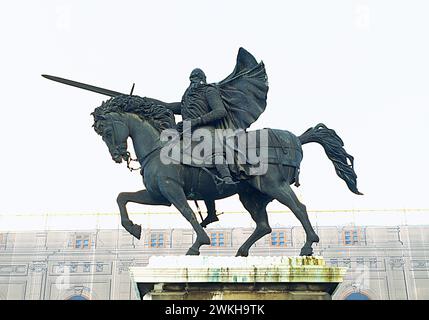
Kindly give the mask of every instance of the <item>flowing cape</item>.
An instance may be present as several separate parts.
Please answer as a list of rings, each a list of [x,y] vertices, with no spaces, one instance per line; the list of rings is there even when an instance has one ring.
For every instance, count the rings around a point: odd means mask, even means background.
[[[255,122],[265,109],[268,89],[268,80],[265,68],[263,62],[257,63],[256,59],[247,51],[243,48],[239,48],[236,65],[234,70],[227,78],[216,84],[228,113],[231,121],[236,128],[246,129],[254,122]]]

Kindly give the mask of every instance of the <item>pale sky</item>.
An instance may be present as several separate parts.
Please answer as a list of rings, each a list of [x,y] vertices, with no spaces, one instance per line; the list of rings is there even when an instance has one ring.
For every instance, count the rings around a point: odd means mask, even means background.
[[[300,179],[301,187],[294,188],[309,210],[428,208],[429,152],[427,147],[429,110],[429,18],[429,3],[425,1],[200,1],[76,1],[15,1],[0,3],[0,85],[3,95],[1,104],[0,211],[0,215],[20,214],[117,212],[116,197],[119,192],[143,190],[140,174],[129,172],[124,164],[118,165],[112,161],[106,146],[93,130],[91,112],[107,97],[49,81],[39,75],[45,73],[80,81],[123,92],[129,92],[132,82],[136,83],[134,94],[170,101],[179,101],[188,84],[189,72],[196,67],[203,68],[210,83],[222,80],[233,70],[238,49],[241,45],[265,63],[269,79],[268,105],[265,112],[251,128],[255,129],[268,127],[288,130],[298,135],[320,122],[335,130],[343,140],[347,151],[354,156],[359,188],[365,196],[352,194],[335,172],[322,147],[314,143],[305,145]],[[244,210],[236,197],[217,202],[220,211]],[[169,208],[130,205],[130,212],[173,211]],[[274,201],[268,209],[287,210],[280,203]]]

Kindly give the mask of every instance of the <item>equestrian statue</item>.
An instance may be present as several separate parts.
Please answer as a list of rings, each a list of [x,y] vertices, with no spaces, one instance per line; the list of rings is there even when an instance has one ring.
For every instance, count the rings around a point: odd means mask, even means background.
[[[362,195],[357,188],[357,176],[354,170],[354,158],[345,151],[343,141],[334,131],[321,123],[309,129],[299,136],[285,130],[273,129],[248,130],[249,126],[256,121],[266,108],[268,80],[263,62],[259,62],[247,51],[241,47],[238,52],[235,69],[228,77],[217,83],[207,83],[204,71],[196,67],[190,74],[190,83],[180,102],[167,103],[156,99],[133,95],[134,84],[130,95],[62,78],[46,75],[41,76],[55,81],[112,97],[93,110],[94,128],[106,144],[113,160],[119,164],[124,160],[129,168],[132,160],[138,161],[145,189],[135,192],[121,192],[117,198],[122,226],[135,237],[140,239],[142,230],[140,225],[134,224],[130,219],[125,205],[130,202],[146,205],[173,206],[189,221],[197,236],[186,255],[199,255],[201,245],[210,245],[210,239],[204,229],[208,224],[218,220],[214,200],[226,198],[236,194],[257,225],[255,230],[237,251],[236,256],[248,256],[250,247],[258,240],[271,232],[266,207],[274,199],[288,207],[300,221],[306,233],[306,240],[299,255],[309,256],[313,254],[312,244],[319,242],[319,238],[311,225],[305,205],[300,202],[290,185],[299,186],[300,163],[303,156],[302,145],[311,142],[320,143],[333,164],[337,174],[354,194]],[[187,200],[204,200],[207,210],[207,217],[200,223]],[[132,159],[127,144],[128,137],[132,142],[137,159]],[[183,120],[176,124],[174,115],[180,115]],[[189,155],[190,161],[185,161],[185,155]]]

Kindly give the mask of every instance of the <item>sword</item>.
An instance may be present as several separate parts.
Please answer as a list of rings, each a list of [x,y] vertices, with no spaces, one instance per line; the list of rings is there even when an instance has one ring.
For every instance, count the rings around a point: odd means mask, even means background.
[[[126,94],[111,90],[79,82],[58,77],[44,74],[41,76],[50,80],[62,83],[71,86],[75,87],[94,92],[112,97],[116,97],[120,95],[126,95]],[[134,83],[130,94],[131,96],[134,88]]]

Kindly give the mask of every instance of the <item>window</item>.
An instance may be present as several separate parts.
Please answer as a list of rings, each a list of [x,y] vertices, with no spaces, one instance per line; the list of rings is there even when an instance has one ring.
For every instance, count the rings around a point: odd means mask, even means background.
[[[149,237],[149,241],[147,245],[152,248],[160,248],[165,246],[165,240],[164,233],[158,232],[152,232]]]
[[[358,292],[354,292],[350,294],[344,299],[347,300],[370,300],[370,298],[366,295]]]
[[[91,264],[89,263],[85,263],[83,267],[83,272],[90,272],[91,270]]]
[[[351,259],[349,258],[343,258],[342,262],[344,267],[350,268],[351,266]]]
[[[70,297],[66,300],[88,300],[87,298],[81,295],[74,295]]]
[[[371,268],[377,268],[377,258],[375,257],[373,258],[369,258],[370,269]]]
[[[225,240],[224,233],[222,232],[213,232],[211,233],[210,234],[210,241],[211,241],[210,245],[213,247],[224,247],[225,245]]]
[[[359,230],[357,229],[353,229],[351,230],[344,230],[343,233],[343,243],[346,245],[355,245],[359,243]]]
[[[71,263],[69,267],[69,271],[72,273],[78,272],[77,271],[77,264],[75,263]]]
[[[88,249],[91,247],[90,236],[91,235],[76,235],[74,244],[74,248],[79,249]]]
[[[103,272],[104,268],[104,265],[101,263],[97,263],[96,266],[96,272]]]
[[[270,245],[276,247],[284,247],[286,246],[286,242],[285,240],[286,236],[286,232],[284,231],[273,231],[271,234],[271,238]]]

